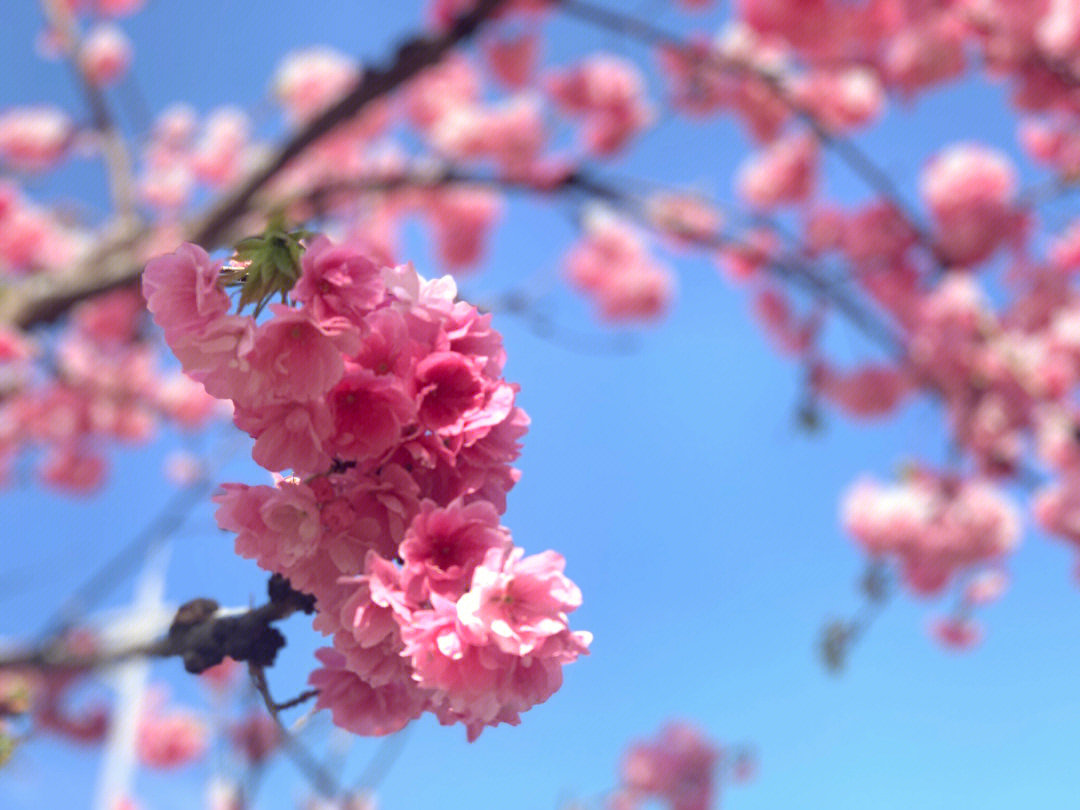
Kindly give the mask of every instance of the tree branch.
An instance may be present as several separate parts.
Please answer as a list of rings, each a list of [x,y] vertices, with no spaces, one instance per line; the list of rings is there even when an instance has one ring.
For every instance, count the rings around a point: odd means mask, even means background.
[[[372,102],[396,90],[424,69],[437,63],[452,49],[468,39],[510,0],[479,0],[473,10],[461,16],[446,30],[436,35],[418,35],[401,44],[389,66],[368,68],[349,92],[287,140],[268,160],[234,191],[218,201],[185,228],[186,238],[209,249],[218,247],[232,225],[250,210],[253,199],[270,181],[314,143],[341,124],[353,118]],[[133,249],[102,254],[101,250],[68,273],[32,278],[9,287],[0,294],[0,323],[23,329],[56,319],[81,300],[134,282],[143,271]],[[134,248],[146,231],[120,241]]]
[[[82,63],[83,45],[73,13],[61,0],[42,0],[42,8],[48,22],[57,32],[61,38],[69,64],[79,83],[90,110],[93,126],[98,133],[112,199],[118,218],[116,231],[122,235],[136,229],[136,220],[132,161],[125,139],[119,130],[111,113],[104,95],[98,86],[93,83]]]
[[[815,137],[826,147],[832,149],[841,160],[881,196],[893,203],[917,237],[919,242],[940,267],[943,263],[937,253],[934,241],[914,210],[905,202],[892,178],[864,151],[852,141],[832,131],[820,121],[814,113],[792,97],[785,86],[782,76],[741,60],[725,58],[716,53],[712,53],[702,60],[704,65],[718,71],[735,73],[749,76],[761,82],[812,131]],[[559,0],[558,5],[566,14],[593,25],[634,38],[651,46],[663,45],[678,49],[688,54],[693,52],[688,42],[676,34],[638,17],[597,5],[586,0]]]
[[[259,607],[247,609],[222,609],[215,600],[201,598],[189,601],[179,608],[168,632],[160,638],[150,641],[136,641],[111,649],[72,652],[61,637],[34,648],[0,655],[0,669],[26,669],[38,671],[93,671],[136,658],[182,658],[186,669],[193,673],[199,673],[219,663],[227,657],[265,667],[272,664],[277,652],[285,643],[284,637],[272,625],[298,612],[314,613],[314,598],[292,589],[287,580],[276,574],[269,581],[269,601]]]

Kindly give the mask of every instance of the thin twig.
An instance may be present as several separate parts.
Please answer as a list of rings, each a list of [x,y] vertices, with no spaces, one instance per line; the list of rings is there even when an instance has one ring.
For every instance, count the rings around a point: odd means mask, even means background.
[[[249,672],[253,684],[272,718],[278,727],[286,752],[319,792],[324,796],[332,799],[343,795],[343,790],[334,778],[297,739],[295,735],[285,726],[280,716],[280,705],[273,700],[263,667],[249,663]]]
[[[320,693],[320,689],[310,689],[301,693],[297,696],[284,702],[275,704],[275,709],[280,712],[300,705],[318,697]]]
[[[410,723],[402,730],[385,738],[376,753],[369,762],[357,780],[355,790],[373,792],[379,787],[401,755],[414,725]]]

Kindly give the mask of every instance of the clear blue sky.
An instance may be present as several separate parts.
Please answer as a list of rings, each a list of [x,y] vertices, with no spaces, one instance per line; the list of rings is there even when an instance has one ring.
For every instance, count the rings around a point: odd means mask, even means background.
[[[1028,529],[1007,598],[984,613],[989,635],[981,648],[960,657],[937,649],[923,631],[928,618],[946,607],[900,599],[877,622],[841,678],[826,676],[812,649],[824,620],[853,612],[861,559],[837,526],[837,497],[864,470],[886,477],[905,456],[941,457],[940,414],[917,404],[886,425],[857,426],[830,415],[824,432],[808,438],[792,428],[800,371],[771,352],[747,317],[747,298],[720,278],[708,260],[681,259],[679,304],[666,324],[641,334],[631,356],[597,356],[551,344],[507,316],[499,319],[510,357],[507,376],[522,383],[521,403],[534,419],[505,521],[526,550],[559,549],[586,597],[574,626],[595,632],[592,655],[567,669],[565,687],[515,728],[490,729],[469,746],[462,730],[419,721],[378,794],[387,810],[550,810],[569,797],[593,797],[612,785],[621,748],[673,716],[691,718],[722,742],[754,742],[762,764],[757,782],[727,792],[725,806],[742,810],[935,810],[1076,807],[1080,788],[1079,598],[1070,550]],[[304,3],[151,2],[125,26],[137,44],[136,77],[154,111],[179,98],[205,111],[222,102],[263,109],[268,76],[291,47],[320,42],[376,59],[419,17],[419,3],[329,0]],[[0,588],[0,634],[32,632],[71,588],[155,514],[171,493],[159,472],[163,456],[180,441],[169,433],[151,447],[119,451],[109,487],[100,499],[71,500],[27,487],[0,494],[0,518],[6,526]],[[917,171],[935,147],[974,137],[1014,150],[1012,120],[1003,114],[1001,88],[968,86],[939,93],[893,114],[861,140],[912,199]],[[727,121],[692,127],[666,122],[618,171],[687,183],[727,198],[731,174],[746,144]],[[198,509],[174,543],[167,592],[176,602],[203,595],[240,605],[262,590],[263,572],[232,555],[230,538],[214,528],[209,505]],[[497,292],[534,273],[551,275],[572,232],[565,206],[518,201],[496,237],[488,274],[468,283],[470,292]],[[44,743],[32,746],[0,775],[0,808],[88,807],[98,759],[71,747]],[[31,41],[40,26],[33,2],[8,7],[0,34],[0,106],[47,99],[81,110],[63,67],[31,58]],[[204,770],[139,777],[137,795],[149,810],[185,810],[199,805]],[[318,639],[302,619],[289,624],[290,645],[271,681],[282,698],[301,690]],[[40,187],[46,195],[99,200],[97,170],[82,164]],[[275,766],[258,797],[260,808],[290,808],[302,781],[288,762]],[[639,50],[572,24],[561,24],[555,58],[602,48]],[[830,164],[828,188],[839,199],[856,200],[866,192],[852,176]],[[560,294],[555,317],[569,328],[593,331],[579,302]],[[154,669],[183,700],[195,701],[199,692],[170,661]],[[349,758],[345,781],[357,776],[380,743],[360,739]],[[259,469],[244,459],[228,466],[223,480],[261,481]],[[423,238],[411,240],[418,268],[436,272]],[[871,348],[844,336],[854,355]],[[1077,211],[1055,207],[1052,222]],[[127,582],[113,601],[131,597]]]

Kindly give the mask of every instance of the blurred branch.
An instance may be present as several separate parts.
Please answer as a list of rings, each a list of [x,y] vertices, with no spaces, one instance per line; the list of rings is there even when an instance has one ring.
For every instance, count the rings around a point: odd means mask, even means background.
[[[281,735],[286,752],[320,794],[328,798],[335,798],[343,795],[343,790],[336,780],[299,741],[291,730],[285,726],[280,716],[280,711],[289,706],[292,702],[278,704],[273,700],[263,666],[249,661],[249,672],[253,684],[272,718],[275,722]]]
[[[132,571],[147,550],[154,548],[175,534],[198,504],[202,503],[213,488],[214,473],[230,459],[243,443],[241,437],[229,431],[227,440],[214,450],[202,465],[202,475],[188,485],[174,492],[163,508],[118,551],[97,568],[93,574],[63,602],[46,623],[38,638],[58,637],[69,628],[117,584],[124,576]]]
[[[835,152],[842,161],[880,195],[892,203],[939,267],[943,262],[937,253],[933,239],[921,223],[918,215],[904,200],[892,178],[863,150],[852,141],[831,130],[818,119],[814,112],[795,100],[784,85],[783,77],[755,65],[738,60],[725,58],[712,51],[701,61],[704,65],[718,71],[747,75],[761,82],[810,129],[821,143]],[[558,5],[565,13],[590,24],[632,37],[651,46],[667,46],[688,54],[694,54],[689,42],[675,33],[633,15],[603,7],[584,0],[559,0]]]
[[[186,238],[209,249],[218,247],[231,227],[250,210],[253,199],[269,182],[313,144],[339,125],[353,118],[372,102],[393,92],[426,68],[439,62],[449,51],[469,38],[509,0],[479,0],[473,10],[460,16],[448,29],[436,35],[418,35],[401,44],[389,66],[367,68],[350,91],[288,139],[266,162],[235,190],[211,205],[208,210],[185,228]],[[134,249],[103,254],[99,252],[69,272],[28,279],[10,286],[0,294],[0,323],[23,329],[56,319],[81,300],[135,282],[143,270]],[[141,234],[126,234],[127,240],[135,248]],[[58,5],[60,0],[47,0]]]
[[[135,207],[132,161],[127,144],[115,121],[102,91],[91,79],[82,63],[83,45],[76,20],[69,4],[61,0],[41,0],[42,8],[48,22],[60,37],[68,63],[76,77],[90,110],[93,127],[98,133],[112,200],[118,217],[116,232],[121,235],[132,233],[138,228]]]
[[[835,676],[840,675],[845,668],[853,646],[864,636],[893,595],[892,574],[887,564],[879,560],[871,560],[859,581],[859,589],[863,602],[855,616],[848,620],[835,620],[828,622],[822,630],[819,643],[819,653],[827,672]]]
[[[105,591],[138,564],[148,548],[152,548],[166,539],[186,520],[192,508],[203,501],[214,486],[207,475],[190,486],[177,490],[159,513],[122,548],[104,564],[71,595],[63,603],[46,624],[41,635],[48,637],[57,637],[76,623],[79,617],[83,616],[95,597]]]
[[[661,231],[648,215],[646,200],[583,170],[572,171],[554,183],[539,184],[524,178],[470,173],[447,165],[438,169],[335,181],[297,195],[292,202],[305,201],[318,205],[337,194],[355,194],[367,192],[388,192],[409,188],[436,188],[451,185],[485,186],[507,191],[525,191],[549,196],[564,192],[578,192],[591,199],[603,201],[652,231]],[[773,274],[832,304],[869,338],[893,354],[904,355],[903,340],[888,324],[841,289],[820,276],[816,269],[800,257],[762,258]],[[751,246],[735,237],[716,233],[680,233],[680,238],[698,248],[713,251],[735,248],[751,251]],[[511,311],[521,313],[524,308],[520,299],[507,299]],[[541,320],[533,326],[544,327],[551,325]]]

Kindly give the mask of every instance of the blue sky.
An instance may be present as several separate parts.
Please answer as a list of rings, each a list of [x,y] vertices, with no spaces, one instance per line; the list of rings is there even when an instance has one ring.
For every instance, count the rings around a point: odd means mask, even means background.
[[[943,444],[938,411],[916,403],[887,424],[855,425],[828,414],[824,431],[809,437],[793,428],[800,370],[773,353],[748,319],[747,297],[720,277],[708,259],[678,259],[680,301],[666,323],[636,335],[633,354],[598,355],[544,341],[511,316],[497,319],[509,352],[507,371],[533,421],[505,522],[528,551],[561,550],[586,599],[573,624],[596,634],[591,656],[568,668],[564,688],[515,727],[488,730],[471,746],[460,729],[419,721],[378,792],[382,808],[550,810],[569,797],[594,797],[612,785],[621,748],[673,716],[691,718],[721,742],[753,744],[761,757],[758,781],[724,795],[729,808],[929,809],[1074,808],[1079,790],[1080,628],[1072,552],[1029,528],[1011,567],[1014,583],[1003,601],[985,611],[988,639],[974,652],[957,656],[934,647],[924,631],[927,620],[946,607],[900,598],[879,619],[839,679],[825,674],[812,649],[824,620],[854,612],[861,558],[837,527],[837,498],[860,472],[887,476],[905,457],[940,458]],[[179,98],[204,111],[224,102],[264,110],[267,80],[279,58],[290,48],[319,42],[378,59],[420,15],[417,2],[214,3],[153,1],[125,26],[135,41],[137,81],[154,111]],[[7,528],[0,595],[0,634],[32,633],[70,590],[154,515],[172,492],[159,473],[164,455],[183,440],[168,432],[151,447],[119,450],[108,490],[92,500],[73,500],[26,486],[0,494],[0,519]],[[1016,153],[1002,87],[964,85],[897,110],[861,140],[913,201],[917,172],[933,150],[952,141],[978,138]],[[725,198],[746,142],[730,121],[691,126],[664,123],[617,172],[693,185]],[[199,507],[173,542],[167,594],[177,602],[205,594],[235,605],[261,593],[264,574],[231,553],[231,539],[214,528],[211,508]],[[493,245],[488,272],[465,285],[476,296],[498,292],[537,273],[550,278],[573,231],[564,205],[515,201]],[[45,742],[33,745],[0,776],[0,808],[87,807],[99,760],[93,754]],[[31,58],[31,42],[40,25],[34,3],[8,8],[0,39],[0,106],[46,99],[80,109],[63,67]],[[197,807],[204,770],[176,775],[140,775],[136,793],[148,810]],[[282,698],[301,690],[318,639],[302,619],[289,622],[289,648],[270,678]],[[565,22],[552,49],[555,62],[602,47],[642,55],[614,38]],[[70,196],[100,204],[97,168],[83,163],[39,187],[46,197]],[[262,785],[259,807],[279,810],[301,794],[298,773],[282,761]],[[569,295],[556,295],[555,319],[568,329],[603,335]],[[827,189],[842,201],[866,196],[857,178],[829,163]],[[195,702],[200,692],[172,661],[155,666],[180,700]],[[222,472],[222,480],[262,481],[244,449]],[[356,778],[380,743],[360,739],[348,759],[345,782]],[[425,240],[413,238],[410,257],[428,274],[437,272]],[[874,351],[852,335],[838,334],[840,351],[861,355]],[[1048,212],[1051,223],[1077,213],[1074,202]],[[316,743],[330,726],[324,719],[311,733]],[[111,601],[130,598],[130,582]]]

